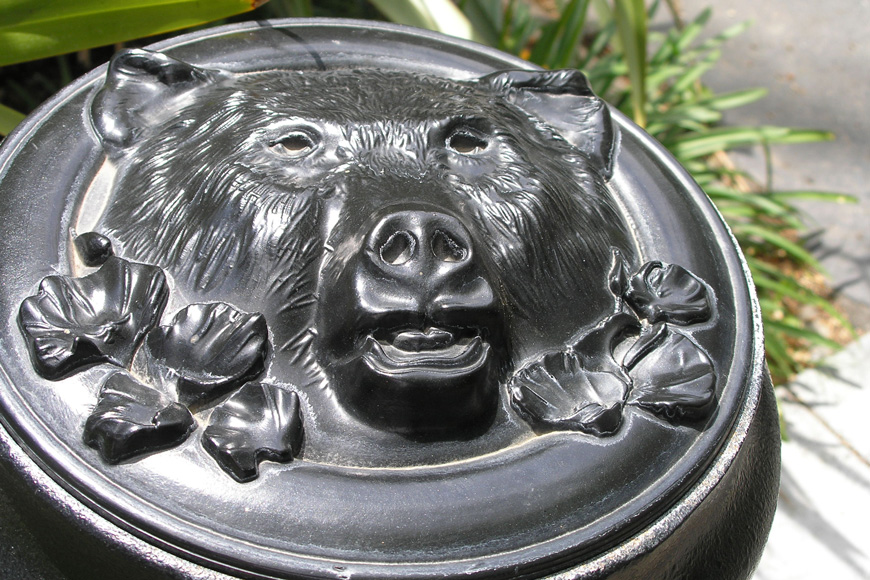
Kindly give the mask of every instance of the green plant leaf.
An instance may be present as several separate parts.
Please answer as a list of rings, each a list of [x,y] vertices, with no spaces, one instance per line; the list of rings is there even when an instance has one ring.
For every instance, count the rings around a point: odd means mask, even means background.
[[[729,200],[737,203],[749,205],[759,209],[763,214],[772,217],[776,217],[787,221],[792,228],[797,229],[803,229],[803,224],[795,218],[796,210],[776,198],[763,194],[746,193],[730,189],[711,187],[705,190],[708,195],[715,201],[722,200]]]
[[[837,320],[855,337],[856,331],[850,322],[825,298],[803,287],[798,281],[769,264],[747,255],[746,260],[750,267],[753,279],[760,292],[765,291],[792,298],[801,303],[820,308]]]
[[[310,17],[314,16],[312,0],[271,0],[270,7],[269,16],[274,18],[297,17]]]
[[[631,102],[634,121],[642,127],[646,127],[646,71],[647,15],[643,0],[614,0],[614,9],[613,13],[629,74]]]
[[[680,64],[662,64],[655,67],[651,67],[648,72],[647,83],[651,90],[657,90],[659,86],[669,79],[682,73],[686,67]]]
[[[797,281],[779,271],[774,267],[766,263],[763,268],[758,265],[764,263],[747,257],[753,277],[753,281],[758,288],[792,298],[801,303],[815,306],[821,308],[842,322],[848,323],[838,311],[824,298],[800,285]]]
[[[821,335],[815,331],[772,320],[769,320],[764,322],[770,329],[778,331],[784,334],[805,340],[815,344],[827,347],[838,351],[841,345]]]
[[[0,66],[21,62],[185,28],[250,10],[264,3],[266,0],[125,0],[0,0]]]
[[[680,93],[689,89],[692,84],[699,80],[701,76],[713,67],[721,55],[718,51],[713,51],[701,61],[685,69],[684,71],[669,90],[668,94]]]
[[[557,46],[556,57],[553,68],[564,68],[570,66],[575,62],[579,43],[581,39],[589,5],[589,0],[572,0],[563,12],[562,17],[564,24],[562,33]]]
[[[721,151],[754,145],[767,144],[791,144],[827,141],[833,139],[833,133],[824,131],[768,126],[758,127],[731,127],[711,129],[707,132],[689,135],[681,138],[674,145],[671,150],[681,161],[693,159]]]
[[[725,110],[744,106],[757,101],[765,97],[768,92],[766,88],[754,88],[717,95],[698,103],[717,110]]]
[[[708,7],[701,12],[697,17],[682,30],[675,42],[675,52],[678,54],[686,52],[694,40],[696,39],[708,22],[712,15],[712,9]]]
[[[530,60],[548,68],[555,69],[568,67],[576,62],[578,46],[582,33],[589,5],[589,0],[572,0],[564,7],[558,20],[545,27],[530,56]]]
[[[752,21],[745,21],[734,25],[717,35],[705,41],[692,50],[688,50],[682,55],[686,58],[693,58],[698,54],[703,53],[718,47],[746,31],[752,25]]]
[[[25,117],[25,115],[15,110],[0,104],[0,136],[4,136],[9,134]]]
[[[691,104],[687,104],[671,108],[662,113],[650,113],[650,126],[655,122],[663,124],[677,123],[687,120],[695,121],[699,123],[714,123],[721,120],[721,113],[707,107]]]
[[[585,56],[580,61],[577,66],[584,69],[589,65],[593,58],[600,57],[611,43],[616,32],[615,24],[611,21],[604,21],[602,29],[596,34],[588,48]]]
[[[765,326],[764,332],[765,346],[767,359],[772,371],[782,379],[787,379],[797,370],[795,361],[789,354],[782,333],[776,332],[770,327]]]
[[[736,236],[747,235],[754,236],[763,240],[784,251],[800,262],[807,264],[818,270],[822,270],[821,266],[815,258],[799,244],[791,241],[769,228],[753,224],[735,224],[732,228]]]
[[[457,6],[449,0],[371,0],[372,4],[385,16],[396,23],[419,27],[466,39],[482,41],[481,37],[477,35],[469,20]]]
[[[507,15],[502,15],[501,6],[490,0],[465,0],[458,3],[460,8],[483,43],[492,46],[513,51],[513,47],[507,47],[502,44],[503,35],[508,33],[510,26]]]
[[[857,197],[852,195],[834,192],[808,191],[776,191],[769,194],[771,198],[779,200],[786,199],[802,199],[806,200],[830,202],[841,203],[857,203]]]

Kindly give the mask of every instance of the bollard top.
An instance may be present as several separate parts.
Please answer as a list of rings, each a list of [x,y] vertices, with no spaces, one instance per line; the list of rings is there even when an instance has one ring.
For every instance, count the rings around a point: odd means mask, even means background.
[[[7,321],[0,333],[0,419],[14,440],[51,479],[99,520],[196,564],[243,576],[341,578],[540,577],[603,557],[630,558],[628,542],[646,530],[663,539],[717,481],[753,411],[764,367],[759,318],[744,262],[727,227],[702,191],[657,142],[593,94],[580,71],[547,71],[480,45],[414,29],[370,22],[313,19],[247,23],[210,29],[121,53],[47,102],[8,137],[0,154],[0,214],[11,227],[0,241],[0,311]]]

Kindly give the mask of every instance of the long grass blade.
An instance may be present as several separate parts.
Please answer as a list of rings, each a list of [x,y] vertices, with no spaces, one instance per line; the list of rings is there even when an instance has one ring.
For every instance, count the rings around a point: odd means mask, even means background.
[[[578,47],[583,31],[589,6],[589,0],[572,0],[564,10],[562,18],[564,23],[553,60],[553,68],[564,68],[572,65],[577,59]]]
[[[672,148],[672,152],[681,160],[686,160],[709,155],[718,151],[724,151],[740,147],[764,144],[790,144],[826,141],[833,139],[833,134],[825,131],[811,130],[769,126],[759,127],[731,127],[712,129],[704,133],[688,135],[677,141]]]
[[[0,103],[0,136],[4,136],[9,134],[25,117],[25,115]]]
[[[772,330],[775,330],[787,335],[804,340],[818,345],[827,347],[838,351],[841,345],[825,337],[814,331],[773,320],[769,320],[764,323]]]
[[[855,331],[850,322],[825,298],[801,285],[797,280],[772,265],[751,256],[745,256],[754,281],[758,288],[791,298],[802,304],[806,304],[820,308],[837,320],[849,331],[854,335]]]
[[[721,94],[704,100],[698,103],[717,110],[725,110],[744,106],[757,101],[765,97],[768,92],[766,88],[756,88]]]
[[[772,199],[780,200],[791,199],[801,199],[815,201],[833,202],[842,204],[849,203],[858,203],[857,197],[852,195],[833,192],[809,191],[776,191],[769,194]]]
[[[709,21],[712,15],[712,9],[707,7],[690,23],[682,29],[675,43],[675,52],[681,54],[687,51]]]
[[[570,0],[557,20],[544,26],[538,39],[530,55],[530,60],[548,68],[564,68],[576,59],[577,49],[590,0]]]
[[[773,373],[782,379],[788,379],[797,370],[796,365],[793,359],[788,353],[788,348],[780,332],[775,332],[771,327],[765,327],[764,334],[767,359]]]
[[[465,0],[458,5],[470,23],[480,41],[488,45],[501,48],[513,48],[503,46],[502,37],[508,31],[502,21],[501,12],[501,5],[499,0]]]
[[[711,199],[718,200],[724,199],[752,205],[760,209],[767,215],[772,217],[785,218],[797,212],[794,209],[780,200],[767,195],[761,194],[747,193],[735,190],[716,187],[709,187],[705,191]]]
[[[0,0],[0,66],[56,55],[189,27],[254,9],[266,0],[134,0],[84,0],[47,2],[43,0]]]
[[[647,68],[646,55],[647,33],[647,15],[643,0],[614,0],[614,16],[618,35],[621,41],[629,75],[631,102],[634,121],[642,127],[646,127],[646,72]]]
[[[793,280],[791,284],[786,282],[777,282],[765,276],[754,274],[753,281],[758,288],[766,290],[794,299],[800,303],[815,306],[824,310],[842,322],[844,320],[842,314],[838,313],[834,307],[826,300],[798,285]]]
[[[477,35],[469,20],[457,6],[449,0],[369,0],[377,9],[393,22],[424,28],[461,38],[482,41],[483,39]]]
[[[755,237],[761,239],[777,248],[782,250],[800,262],[809,265],[818,270],[822,270],[821,266],[815,258],[798,244],[788,239],[769,228],[762,227],[754,224],[735,224],[732,228],[736,236],[746,235]]]

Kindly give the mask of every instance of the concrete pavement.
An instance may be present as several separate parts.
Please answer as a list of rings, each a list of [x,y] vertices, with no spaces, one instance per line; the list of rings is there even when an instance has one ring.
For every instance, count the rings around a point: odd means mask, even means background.
[[[870,0],[832,0],[828,2],[795,2],[788,0],[735,0],[715,6],[708,33],[712,35],[746,19],[755,22],[751,30],[724,46],[721,62],[702,79],[717,92],[764,86],[770,91],[767,98],[750,106],[728,112],[724,123],[732,125],[775,125],[827,129],[838,134],[834,143],[773,147],[774,189],[840,191],[858,197],[858,204],[807,203],[802,206],[817,232],[813,249],[830,274],[840,304],[859,329],[870,329],[870,136]],[[783,471],[778,510],[771,536],[754,580],[815,580],[819,578],[854,580],[870,578],[870,450],[870,422],[866,417],[870,404],[870,336],[865,336],[815,369],[802,373],[789,388],[780,389],[780,401],[790,440],[783,443]],[[735,163],[761,179],[766,174],[762,152],[748,149],[734,154]],[[710,4],[709,0],[681,0],[685,19],[690,19]]]

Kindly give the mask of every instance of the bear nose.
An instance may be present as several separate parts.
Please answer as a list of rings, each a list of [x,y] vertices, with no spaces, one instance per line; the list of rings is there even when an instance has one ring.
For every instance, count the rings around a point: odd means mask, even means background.
[[[468,230],[455,218],[444,213],[412,210],[399,212],[382,219],[369,235],[366,247],[371,260],[392,276],[402,278],[410,276],[440,277],[461,269],[472,260],[472,243]]]
[[[389,215],[379,221],[367,237],[364,246],[362,267],[354,282],[360,305],[369,314],[379,319],[381,324],[398,325],[412,323],[421,317],[431,321],[447,324],[449,320],[469,325],[487,315],[495,308],[496,297],[473,253],[472,237],[465,226],[455,217],[435,211],[407,210]]]

